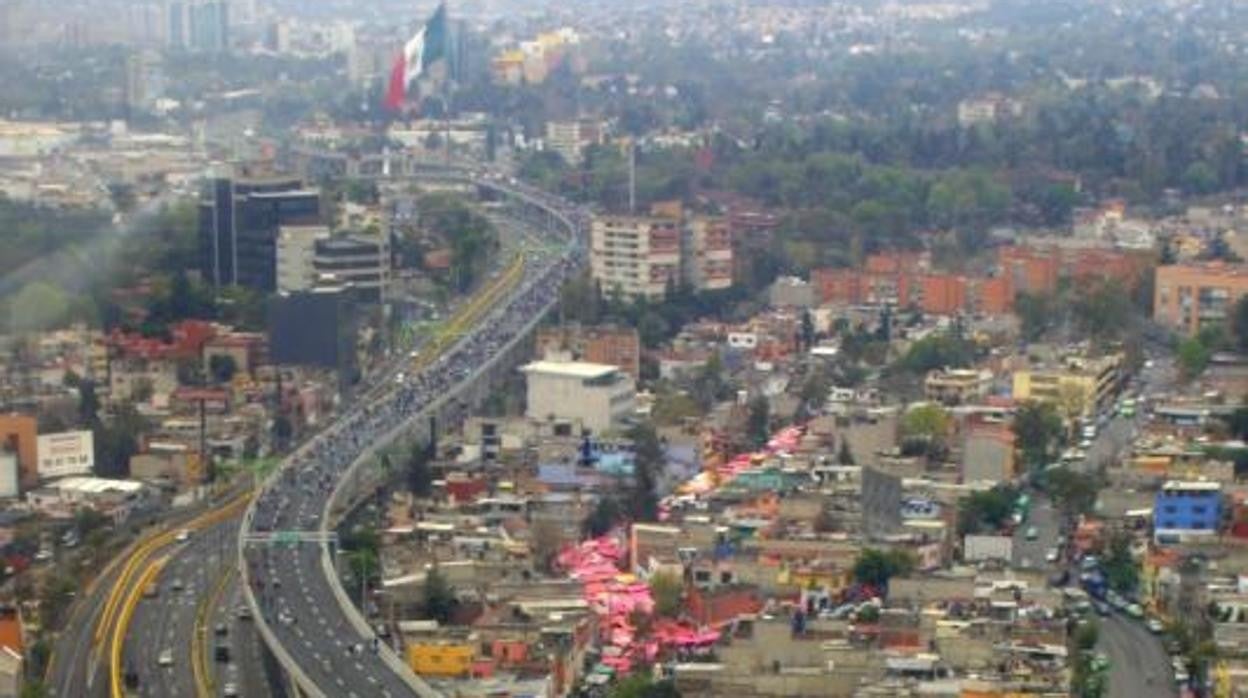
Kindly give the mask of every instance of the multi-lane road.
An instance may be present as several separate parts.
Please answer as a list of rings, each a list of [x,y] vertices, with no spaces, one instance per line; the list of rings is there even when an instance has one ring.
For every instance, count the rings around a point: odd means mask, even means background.
[[[231,563],[231,542],[237,534],[237,520],[222,523],[195,534],[168,552],[169,560],[153,585],[154,595],[145,594],[137,607],[127,632],[123,655],[123,669],[139,676],[138,695],[154,698],[191,698],[197,695],[191,652],[199,605]],[[172,660],[167,666],[161,666],[162,653]]]
[[[329,510],[325,501],[338,499],[339,485],[370,450],[391,440],[419,419],[426,409],[458,393],[480,375],[554,304],[563,280],[581,265],[571,224],[553,232],[557,247],[526,252],[519,285],[483,306],[469,306],[470,322],[460,323],[463,334],[436,357],[424,356],[424,369],[400,381],[391,392],[353,411],[294,456],[287,467],[268,484],[245,521],[246,529],[241,551],[243,571],[250,592],[248,602],[260,613],[257,622],[282,664],[310,694],[330,696],[380,696],[437,695],[374,635],[361,613],[349,604],[331,566],[326,542]]]

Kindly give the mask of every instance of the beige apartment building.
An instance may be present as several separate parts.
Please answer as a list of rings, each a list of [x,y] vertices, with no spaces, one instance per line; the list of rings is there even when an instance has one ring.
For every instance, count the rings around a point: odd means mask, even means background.
[[[618,292],[629,297],[663,298],[670,284],[683,282],[696,291],[729,289],[733,282],[733,254],[731,230],[726,219],[704,216],[685,217],[678,211],[672,215],[656,216],[595,216],[591,228],[591,273],[606,293]]]
[[[1013,397],[1016,401],[1039,400],[1054,403],[1067,418],[1094,415],[1098,409],[1111,403],[1119,387],[1121,368],[1124,358],[1121,353],[1098,357],[1067,356],[1058,361],[1017,370],[1013,374]]]
[[[1161,266],[1157,268],[1154,294],[1154,321],[1193,335],[1203,327],[1226,323],[1232,308],[1238,300],[1248,294],[1248,265],[1207,262]]]
[[[618,292],[629,297],[644,296],[650,298],[663,298],[668,284],[679,282],[681,266],[681,222],[677,220],[646,216],[607,216],[595,216],[591,228],[591,273],[606,293]]]

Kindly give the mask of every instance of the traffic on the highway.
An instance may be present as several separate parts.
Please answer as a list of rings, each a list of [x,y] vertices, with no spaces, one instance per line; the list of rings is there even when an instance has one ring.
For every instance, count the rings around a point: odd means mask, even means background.
[[[432,692],[374,635],[352,622],[353,609],[343,608],[339,583],[325,557],[329,547],[323,546],[326,506],[342,476],[365,450],[377,446],[404,425],[416,423],[427,407],[454,393],[552,306],[565,279],[583,263],[577,223],[577,212],[546,195],[491,178],[480,182],[557,213],[566,226],[544,231],[563,244],[563,251],[537,250],[525,253],[524,284],[422,371],[414,371],[381,397],[360,406],[301,449],[263,489],[246,521],[242,554],[249,599],[280,661],[294,663],[285,669],[303,679],[301,688],[326,695],[392,697]],[[270,534],[269,543],[258,543],[255,534]]]

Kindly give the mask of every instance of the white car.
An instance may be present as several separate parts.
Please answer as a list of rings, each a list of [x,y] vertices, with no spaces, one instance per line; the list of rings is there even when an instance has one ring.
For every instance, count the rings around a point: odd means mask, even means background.
[[[159,654],[157,662],[160,667],[171,667],[174,663],[172,650],[166,649]]]
[[[187,529],[182,529],[178,531],[174,539],[178,542],[186,542],[190,537],[190,531]]]
[[[1057,547],[1053,547],[1048,550],[1046,554],[1046,561],[1050,563],[1054,563],[1058,561],[1060,556],[1060,552]]]

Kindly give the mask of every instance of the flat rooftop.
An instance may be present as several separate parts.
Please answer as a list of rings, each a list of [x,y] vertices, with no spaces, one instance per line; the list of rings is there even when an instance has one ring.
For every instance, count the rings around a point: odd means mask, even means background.
[[[1220,491],[1222,488],[1221,483],[1209,481],[1185,481],[1171,480],[1164,483],[1162,487],[1162,491]]]
[[[618,367],[612,365],[582,362],[536,361],[523,366],[520,370],[527,374],[533,373],[538,374],[574,378],[588,379],[604,377],[619,371]]]

